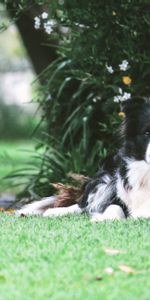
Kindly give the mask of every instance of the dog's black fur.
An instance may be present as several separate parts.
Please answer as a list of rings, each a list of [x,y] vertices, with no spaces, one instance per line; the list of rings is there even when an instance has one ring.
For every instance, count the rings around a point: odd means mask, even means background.
[[[130,216],[129,215],[129,210],[125,203],[119,198],[117,196],[116,185],[116,181],[115,174],[121,163],[121,158],[119,154],[119,153],[113,157],[110,157],[106,159],[101,169],[97,172],[96,176],[89,180],[84,186],[84,191],[82,196],[79,202],[79,207],[80,205],[81,209],[85,210],[88,205],[88,198],[91,193],[96,193],[100,185],[107,184],[107,182],[105,182],[105,176],[109,174],[110,177],[112,182],[113,187],[109,196],[109,198],[105,199],[104,200],[99,206],[97,211],[92,211],[94,212],[103,213],[106,209],[109,206],[113,204],[115,205],[119,205],[123,210],[126,217]],[[121,174],[121,176],[125,178],[124,183],[127,188],[128,184],[128,181],[126,177],[126,166],[124,165],[120,168]]]

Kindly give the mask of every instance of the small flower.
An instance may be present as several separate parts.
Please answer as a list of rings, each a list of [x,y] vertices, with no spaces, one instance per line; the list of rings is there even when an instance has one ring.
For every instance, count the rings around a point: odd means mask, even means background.
[[[43,20],[44,19],[47,19],[48,17],[48,13],[47,12],[43,12],[41,16]]]
[[[112,11],[112,15],[115,16],[118,14],[114,11]]]
[[[129,64],[127,60],[123,60],[121,64],[119,64],[119,67],[121,71],[126,71],[128,67],[128,63]]]
[[[125,101],[131,98],[131,93],[129,93],[125,92],[122,97],[122,101]]]
[[[108,66],[106,63],[106,68],[109,73],[112,74],[114,73],[114,71],[112,67],[113,66]]]
[[[47,21],[47,22],[43,24],[45,25],[43,25],[46,33],[49,34],[51,34],[53,30],[53,29],[52,27],[54,23],[51,21]]]
[[[115,96],[114,98],[114,102],[118,103],[121,102],[125,101],[131,98],[131,94],[126,92],[123,93],[123,94]]]
[[[95,96],[95,99],[94,97],[92,101],[95,103],[97,102],[97,98]]]
[[[122,95],[119,95],[114,97],[114,102],[119,103],[120,102],[122,97],[120,96]]]
[[[53,19],[49,20],[48,19],[47,24],[48,24],[53,27],[54,25],[55,27],[56,23]]]
[[[38,30],[39,29],[41,25],[41,21],[39,17],[37,15],[34,19],[34,28]]]
[[[124,76],[123,75],[122,80],[125,85],[130,85],[132,83],[132,79],[128,76]]]
[[[119,112],[118,115],[120,118],[125,118],[125,113],[123,112]]]

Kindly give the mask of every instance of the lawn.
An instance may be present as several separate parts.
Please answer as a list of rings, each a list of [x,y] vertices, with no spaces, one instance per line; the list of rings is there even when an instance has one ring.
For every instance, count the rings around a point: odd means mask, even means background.
[[[43,300],[69,300],[73,299],[84,300],[119,300],[149,300],[150,283],[149,276],[150,276],[149,241],[150,229],[149,231],[150,220],[139,220],[135,221],[131,220],[124,221],[106,222],[98,224],[91,224],[88,217],[84,216],[71,216],[54,219],[48,219],[40,217],[18,218],[14,216],[0,213],[1,222],[0,233],[1,238],[0,255],[1,260],[0,269],[0,289],[1,287],[0,299],[11,300],[25,300],[30,299]]]
[[[0,285],[1,291],[0,296],[0,300],[28,300],[26,299],[46,300],[50,299],[57,300],[101,300],[140,300],[149,300],[150,282],[149,278],[150,274],[149,246],[150,220],[132,220],[109,222],[97,224],[91,224],[88,217],[84,216],[71,216],[54,219],[48,219],[40,217],[20,218],[1,212],[0,217],[1,224],[0,229],[0,235],[1,239],[0,248]],[[0,171],[2,176],[15,169],[22,168],[30,159],[31,155],[30,151],[34,150],[34,142],[5,143],[0,142]],[[4,191],[4,186],[0,185],[0,191]]]
[[[30,159],[32,154],[34,154],[30,152],[34,151],[34,147],[35,143],[32,141],[14,141],[10,142],[8,142],[4,141],[0,142],[0,192],[2,192],[6,190],[10,192],[11,191],[15,191],[11,188],[8,188],[7,183],[7,181],[2,181],[1,178],[7,175],[15,170],[21,169],[26,166]],[[17,189],[14,190],[17,191]]]

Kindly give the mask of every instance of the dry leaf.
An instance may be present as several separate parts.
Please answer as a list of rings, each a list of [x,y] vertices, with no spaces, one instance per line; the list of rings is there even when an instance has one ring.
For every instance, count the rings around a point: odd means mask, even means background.
[[[12,214],[17,210],[14,209],[6,209],[6,212]]]
[[[90,178],[81,174],[79,174],[70,172],[66,175],[69,177],[82,184],[86,182],[86,181],[90,179]]]
[[[119,265],[119,269],[124,272],[130,274],[135,274],[136,272],[136,270],[129,266],[125,265]]]
[[[0,206],[0,212],[5,212],[10,213],[10,214],[15,212],[15,210],[13,209],[9,209],[1,208]]]
[[[107,254],[111,255],[115,255],[125,253],[127,252],[121,250],[109,248],[104,248],[104,252]]]

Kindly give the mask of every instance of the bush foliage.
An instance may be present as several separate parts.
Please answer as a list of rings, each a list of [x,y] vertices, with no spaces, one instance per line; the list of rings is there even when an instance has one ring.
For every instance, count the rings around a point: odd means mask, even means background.
[[[116,136],[120,121],[118,114],[121,106],[113,101],[119,96],[128,95],[136,96],[135,95],[149,96],[150,92],[149,80],[150,70],[149,66],[150,62],[149,57],[148,41],[150,34],[150,27],[149,4],[143,3],[136,5],[129,1],[117,3],[111,2],[91,0],[92,1],[72,1],[66,0],[64,1],[53,1],[50,7],[50,13],[53,18],[57,20],[60,29],[51,36],[59,39],[59,46],[57,50],[59,54],[59,59],[49,66],[43,75],[47,83],[45,93],[43,94],[42,105],[45,105],[45,115],[48,121],[48,131],[51,138],[53,135],[53,146],[69,160],[68,166],[72,171],[84,173],[93,174],[98,167],[98,162],[114,151],[118,145],[118,140]],[[65,28],[66,34],[61,34],[61,27]],[[128,64],[124,69],[123,65],[125,62]],[[50,138],[49,144],[52,145],[52,139]]]
[[[50,66],[44,75],[47,80],[47,93],[51,92],[51,99],[46,102],[44,97],[43,102],[46,103],[46,112],[49,125],[49,132],[58,137],[64,147],[71,149],[71,143],[75,147],[82,143],[84,152],[85,161],[89,159],[98,140],[102,144],[97,147],[98,155],[102,156],[107,152],[99,151],[105,149],[112,151],[112,147],[116,146],[114,139],[118,125],[118,118],[116,112],[120,109],[118,105],[114,103],[114,97],[126,93],[133,95],[138,95],[149,96],[149,80],[150,70],[149,49],[147,41],[149,37],[150,31],[149,25],[150,19],[148,11],[148,5],[144,4],[134,5],[130,1],[126,1],[125,4],[108,4],[104,1],[73,1],[52,1],[53,17],[57,20],[60,25],[69,29],[65,35],[61,35],[61,41],[58,49],[60,58]],[[126,60],[128,64],[125,70],[121,70],[121,63]],[[112,74],[107,68],[112,67]]]
[[[118,115],[120,108],[120,102],[131,96],[139,95],[146,96],[150,96],[150,90],[149,79],[150,71],[149,46],[148,42],[150,35],[150,17],[149,12],[150,4],[145,1],[140,1],[136,3],[130,0],[117,2],[113,1],[103,1],[92,0],[88,1],[82,0],[54,0],[49,4],[45,1],[34,1],[40,5],[46,5],[49,17],[57,21],[55,27],[49,38],[49,45],[50,47],[53,39],[58,40],[58,45],[56,49],[59,58],[51,64],[47,68],[41,75],[46,84],[41,87],[39,104],[43,107],[44,115],[48,125],[47,143],[45,157],[42,157],[42,167],[40,171],[40,178],[47,178],[46,183],[50,180],[65,180],[66,172],[71,171],[85,173],[91,176],[97,170],[99,161],[114,151],[118,145],[118,140],[116,135],[120,122]]]

